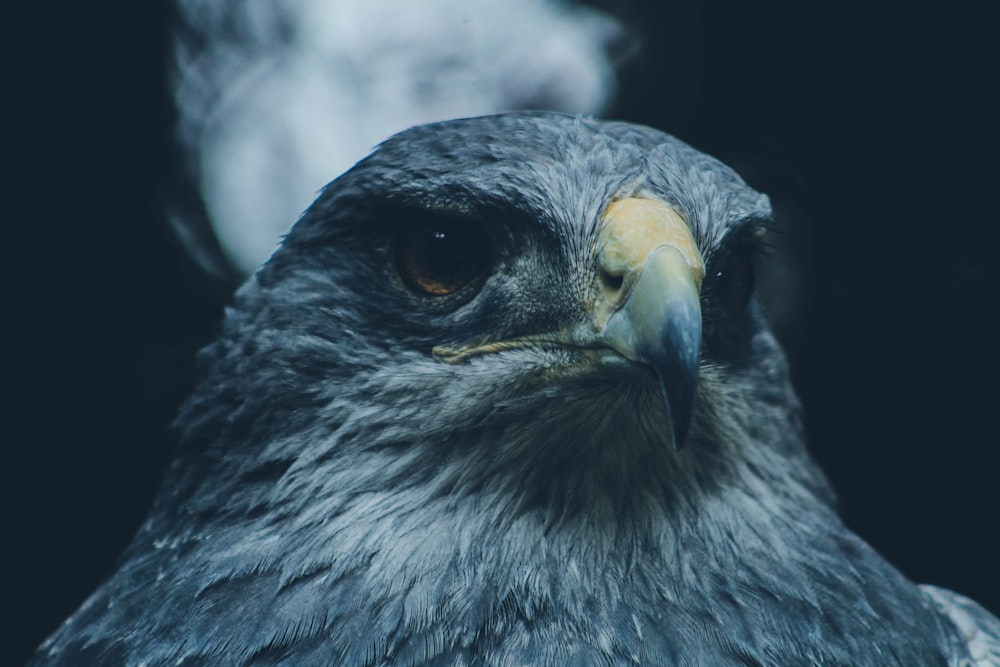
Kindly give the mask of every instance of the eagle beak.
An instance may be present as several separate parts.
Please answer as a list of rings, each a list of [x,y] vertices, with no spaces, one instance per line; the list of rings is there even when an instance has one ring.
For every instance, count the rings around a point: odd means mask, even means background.
[[[599,237],[595,301],[592,308],[602,342],[628,359],[649,365],[658,377],[670,423],[675,447],[680,450],[687,436],[698,382],[701,333],[700,288],[704,273],[704,263],[686,223],[674,210],[661,202],[638,197],[614,201],[605,212]]]

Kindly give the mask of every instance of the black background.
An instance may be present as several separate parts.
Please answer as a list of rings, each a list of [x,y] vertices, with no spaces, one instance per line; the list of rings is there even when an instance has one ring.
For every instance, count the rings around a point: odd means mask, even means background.
[[[896,3],[726,2],[606,3],[643,38],[642,52],[624,67],[618,104],[608,115],[658,126],[738,167],[752,184],[770,194],[784,219],[794,278],[777,292],[796,312],[776,312],[806,408],[811,447],[836,484],[848,523],[913,579],[954,588],[1000,613],[998,451],[996,378],[1000,369],[997,260],[998,53],[987,8]],[[4,270],[4,531],[5,664],[18,664],[106,576],[148,507],[175,441],[168,425],[193,382],[193,353],[215,333],[228,293],[194,268],[167,227],[158,189],[169,173],[170,105],[165,76],[169,6],[165,1],[77,3],[63,1],[8,7],[0,17],[0,143]]]

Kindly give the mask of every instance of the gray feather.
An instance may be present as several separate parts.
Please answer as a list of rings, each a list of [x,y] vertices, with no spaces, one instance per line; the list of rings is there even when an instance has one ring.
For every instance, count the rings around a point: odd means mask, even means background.
[[[1000,621],[975,602],[963,596],[948,590],[923,584],[920,588],[937,610],[951,621],[958,632],[950,664],[956,667],[993,667],[1000,664]]]
[[[218,340],[202,353],[205,377],[177,420],[182,444],[154,507],[111,578],[41,648],[33,664],[331,665],[950,665],[995,650],[995,619],[955,597],[916,587],[842,525],[830,489],[804,446],[800,411],[785,361],[755,302],[733,322],[715,313],[709,278],[703,296],[706,341],[688,446],[675,453],[653,379],[629,374],[552,379],[554,371],[578,363],[587,351],[539,345],[447,364],[433,358],[433,346],[524,335],[579,318],[580,277],[591,269],[598,216],[610,198],[643,194],[668,200],[686,218],[710,267],[745,222],[769,216],[768,202],[723,165],[662,133],[631,125],[542,113],[494,116],[419,127],[398,135],[325,189],[270,261],[238,292]],[[489,228],[497,247],[497,263],[476,294],[459,305],[422,301],[400,286],[392,268],[392,231],[424,215],[475,220]]]

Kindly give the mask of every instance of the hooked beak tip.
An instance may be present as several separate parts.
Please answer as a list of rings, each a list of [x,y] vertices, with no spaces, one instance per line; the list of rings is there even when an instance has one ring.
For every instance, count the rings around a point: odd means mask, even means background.
[[[674,446],[680,451],[688,435],[699,376],[702,323],[698,289],[677,255],[671,250],[665,249],[651,256],[622,308],[611,317],[605,330],[605,340],[627,358],[649,365],[657,376],[671,428]]]

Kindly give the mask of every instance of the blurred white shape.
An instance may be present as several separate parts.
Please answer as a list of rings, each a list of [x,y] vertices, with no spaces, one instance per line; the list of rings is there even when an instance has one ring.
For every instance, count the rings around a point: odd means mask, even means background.
[[[550,0],[365,0],[177,0],[183,27],[178,30],[175,90],[181,143],[215,234],[229,260],[243,275],[251,272],[272,252],[281,236],[323,186],[369,152],[376,143],[395,132],[420,123],[515,109],[540,108],[579,113],[598,113],[608,105],[615,90],[615,72],[608,47],[622,41],[624,30],[617,21],[597,11]]]

